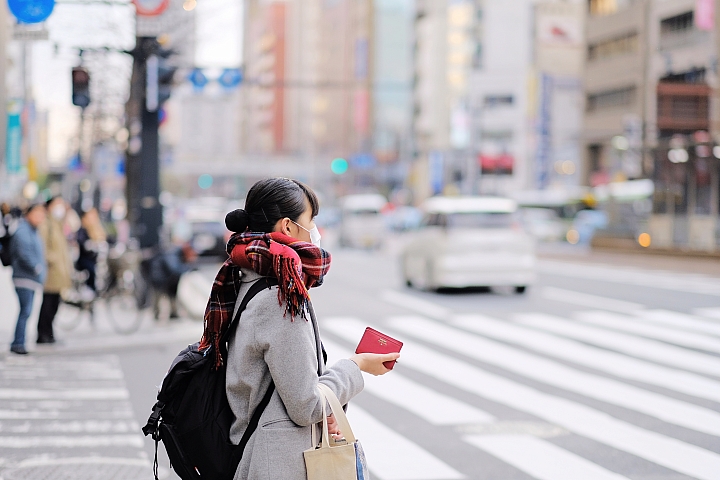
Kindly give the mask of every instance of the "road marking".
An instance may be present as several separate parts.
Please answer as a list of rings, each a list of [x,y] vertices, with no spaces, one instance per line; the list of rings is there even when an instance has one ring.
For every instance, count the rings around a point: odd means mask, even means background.
[[[390,325],[403,333],[475,359],[497,366],[524,376],[568,391],[577,393],[649,415],[670,423],[713,435],[720,436],[720,413],[712,410],[652,392],[608,378],[576,370],[559,363],[481,337],[471,336],[464,332],[421,317],[397,317],[390,320]]]
[[[443,319],[449,318],[452,314],[451,310],[416,296],[407,294],[392,290],[387,290],[382,293],[381,299],[387,303],[426,315],[432,318]]]
[[[373,395],[403,408],[436,425],[459,425],[489,423],[495,420],[493,416],[475,407],[454,398],[432,390],[393,371],[393,374],[382,378],[368,375],[364,376],[366,390]],[[324,338],[323,343],[330,357],[339,358],[347,358],[351,355],[350,351]],[[338,321],[331,319],[326,319],[330,321]]]
[[[544,440],[528,435],[475,435],[463,437],[465,441],[483,450],[539,480],[628,480],[628,478],[605,469],[600,466]]]
[[[20,389],[16,389],[0,388],[0,399],[10,399],[33,400],[43,399],[64,400],[125,400],[129,398],[129,392],[124,388],[75,389],[58,390]]]
[[[539,352],[621,377],[660,386],[675,391],[694,396],[720,402],[720,383],[699,375],[667,367],[588,345],[575,341],[536,331],[526,327],[480,315],[461,315],[454,319],[451,324],[469,331],[527,347]]]
[[[538,263],[539,272],[555,275],[646,287],[698,294],[720,296],[720,280],[714,277],[665,271],[650,271],[627,267],[598,265],[598,264],[577,263],[542,260]]]
[[[662,309],[639,312],[635,314],[641,319],[650,323],[655,323],[672,327],[676,327],[680,329],[720,336],[720,324],[710,321],[682,313],[668,310],[663,310]]]
[[[679,347],[601,328],[542,313],[515,314],[515,319],[520,323],[592,344],[607,348],[611,350],[623,352],[631,356],[648,359],[659,363],[713,376],[720,377],[720,360],[711,356]]]
[[[709,318],[714,319],[720,319],[720,308],[697,308],[693,310],[693,314],[700,316]]]
[[[662,327],[657,325],[651,325],[642,322],[638,322],[632,318],[607,312],[594,311],[592,312],[580,312],[573,315],[578,319],[582,321],[606,328],[617,330],[686,347],[700,349],[720,353],[720,339],[709,338],[705,336],[693,333],[682,332],[675,329]]]
[[[348,415],[354,434],[362,443],[371,473],[383,480],[452,480],[466,478],[462,474],[454,469],[413,442],[391,429],[354,404],[348,408]]]
[[[86,448],[101,447],[129,447],[142,448],[144,445],[143,437],[138,434],[131,435],[89,436],[0,436],[0,448],[28,449],[29,448],[77,448],[82,447]]]
[[[670,437],[646,430],[579,403],[547,394],[497,375],[486,372],[465,362],[439,353],[409,340],[404,344],[402,362],[397,368],[412,368],[446,383],[488,399],[534,415],[544,420],[562,427],[572,432],[646,459],[650,461],[701,480],[717,480],[720,469],[720,455]],[[356,342],[366,325],[358,321],[345,321],[341,323],[328,323],[323,327],[351,342]]]
[[[587,307],[616,311],[624,313],[634,313],[645,308],[645,306],[636,303],[618,300],[569,290],[552,287],[545,287],[541,289],[541,296],[546,299],[556,301]]]

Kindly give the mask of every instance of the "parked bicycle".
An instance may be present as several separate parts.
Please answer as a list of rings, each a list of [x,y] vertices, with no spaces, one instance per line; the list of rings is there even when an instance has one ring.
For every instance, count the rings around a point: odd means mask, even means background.
[[[93,291],[87,284],[88,273],[84,271],[75,271],[73,275],[73,287],[63,294],[61,307],[57,319],[58,326],[65,330],[75,329],[86,318],[95,329],[95,315],[99,303],[114,331],[121,334],[130,334],[136,332],[145,320],[150,317],[149,289],[140,270],[140,252],[116,246],[108,251],[101,251],[98,260],[96,284],[98,291]]]

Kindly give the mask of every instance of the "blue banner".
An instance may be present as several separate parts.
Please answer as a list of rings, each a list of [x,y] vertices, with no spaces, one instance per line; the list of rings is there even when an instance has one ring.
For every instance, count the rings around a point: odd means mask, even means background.
[[[6,166],[8,174],[16,174],[20,173],[22,165],[21,155],[22,137],[21,117],[19,111],[12,110],[7,113],[6,149]]]

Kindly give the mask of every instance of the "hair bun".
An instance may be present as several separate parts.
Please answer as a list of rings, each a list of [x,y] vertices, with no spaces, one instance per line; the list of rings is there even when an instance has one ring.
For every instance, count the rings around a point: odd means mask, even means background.
[[[248,228],[250,219],[248,213],[243,209],[237,209],[228,213],[225,218],[225,224],[228,230],[238,233],[243,233]]]

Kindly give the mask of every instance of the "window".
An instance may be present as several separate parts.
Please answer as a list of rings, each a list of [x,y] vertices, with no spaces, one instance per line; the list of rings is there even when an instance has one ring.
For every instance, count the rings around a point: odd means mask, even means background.
[[[661,21],[661,35],[682,32],[694,29],[694,11],[690,11],[685,13],[665,19]]]
[[[588,95],[587,100],[587,111],[593,111],[615,107],[626,106],[630,105],[635,101],[636,93],[636,86],[612,90]]]
[[[638,49],[639,40],[637,32],[633,32],[622,36],[589,45],[588,50],[588,59],[591,61],[599,59],[607,58],[622,54],[636,52]]]
[[[484,103],[486,107],[510,106],[514,104],[514,99],[512,95],[489,95],[484,98]]]
[[[510,228],[514,225],[515,216],[510,213],[482,212],[483,213],[478,212],[476,213],[455,213],[447,215],[447,226],[451,229],[480,228]]]

